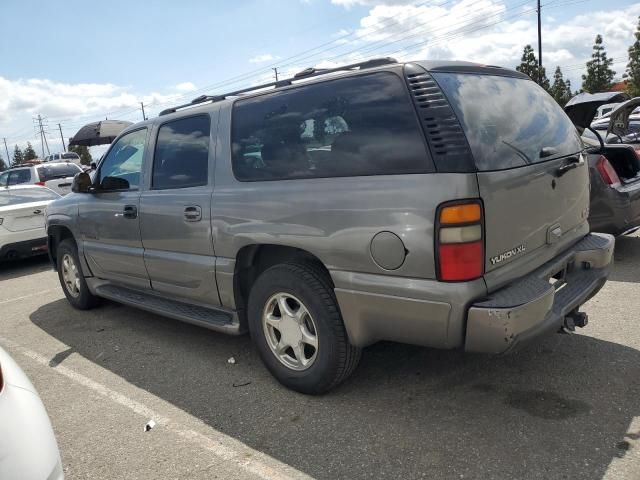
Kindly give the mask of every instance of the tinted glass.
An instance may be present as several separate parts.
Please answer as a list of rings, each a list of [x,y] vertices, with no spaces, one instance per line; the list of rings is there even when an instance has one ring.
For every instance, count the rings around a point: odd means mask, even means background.
[[[9,172],[8,185],[14,185],[27,183],[31,183],[31,168],[24,168],[26,169],[13,170]]]
[[[559,105],[540,87],[533,81],[509,77],[469,74],[435,73],[434,77],[445,93],[464,129],[478,169],[482,171],[513,168],[573,154],[583,149],[575,127]],[[543,147],[547,155],[540,156]]]
[[[210,134],[210,119],[208,115],[200,115],[170,122],[160,126],[154,156],[152,188],[161,189],[182,188],[207,185],[208,181],[208,158]]]
[[[71,152],[66,153],[62,154],[62,159],[75,160],[79,160],[80,158],[78,154]]]
[[[104,190],[112,190],[135,189],[139,187],[141,170],[147,132],[145,128],[127,134],[118,139],[109,151],[104,159],[101,163],[99,173],[99,180],[100,188]]]
[[[247,181],[301,178],[421,173],[428,170],[428,159],[422,135],[415,112],[401,79],[389,72],[333,80],[236,102],[234,106],[232,128],[232,156],[234,173],[239,180]]]
[[[49,180],[58,178],[73,177],[78,173],[83,170],[75,164],[70,163],[68,164],[59,164],[43,166],[37,168],[38,175],[41,182],[45,182]]]
[[[0,174],[0,186],[7,186],[9,172],[4,172]]]
[[[58,194],[46,188],[37,188],[29,188],[14,190],[5,189],[0,191],[0,206],[16,205],[22,203],[37,202],[49,200],[54,200],[61,197]]]

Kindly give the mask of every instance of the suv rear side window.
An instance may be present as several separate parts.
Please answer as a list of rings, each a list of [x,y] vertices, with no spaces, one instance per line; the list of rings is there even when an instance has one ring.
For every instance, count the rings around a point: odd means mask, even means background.
[[[401,79],[393,74],[385,72],[333,80],[235,102],[233,110],[232,135],[232,158],[234,175],[241,181],[421,173],[430,171],[430,162],[414,109]]]
[[[69,177],[73,177],[78,173],[82,171],[82,169],[76,165],[71,163],[69,164],[63,164],[42,166],[37,168],[38,175],[41,182],[45,182],[52,179]]]
[[[162,125],[159,130],[154,156],[153,166],[152,189],[166,189],[183,188],[207,185],[208,181],[208,159],[210,136],[210,117],[206,115],[199,115],[169,122]]]
[[[574,125],[558,104],[540,87],[533,81],[518,78],[477,74],[433,73],[434,77],[446,95],[461,123],[472,151],[478,170],[486,171],[507,169],[545,161],[577,153],[583,148]],[[546,154],[540,155],[544,147]]]
[[[23,169],[13,170],[9,171],[8,181],[8,185],[14,185],[27,183],[31,183],[32,180],[31,175],[31,168],[25,168]]]

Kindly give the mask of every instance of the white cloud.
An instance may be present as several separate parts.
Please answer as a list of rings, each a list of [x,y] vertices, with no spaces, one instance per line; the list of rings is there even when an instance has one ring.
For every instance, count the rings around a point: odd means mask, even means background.
[[[532,5],[522,9],[510,10],[504,0],[461,0],[448,8],[431,4],[398,5],[394,2],[356,1],[374,6],[360,21],[360,27],[356,32],[357,40],[351,42],[352,48],[356,48],[363,58],[391,55],[402,60],[411,59],[453,59],[513,67],[519,63],[524,45],[531,44],[537,52],[537,29]],[[601,33],[609,56],[619,63],[613,66],[619,76],[624,72],[627,48],[632,43],[640,8],[640,2],[625,8],[607,11],[590,11],[588,15],[579,15],[570,20],[543,25],[543,61],[550,75],[559,64],[575,86],[579,86],[584,63],[590,56],[594,39],[597,33]],[[353,4],[356,0],[332,0],[344,4]]]
[[[418,2],[415,0],[331,0],[331,3],[337,5],[345,7],[350,8],[356,5],[366,6],[387,5],[406,5]]]
[[[191,82],[183,82],[174,86],[174,89],[179,92],[191,92],[196,90],[198,88]]]
[[[271,54],[262,54],[253,57],[249,59],[249,63],[262,63],[275,60],[279,58]]]
[[[189,82],[178,84],[166,93],[153,92],[142,94],[134,92],[130,88],[107,83],[103,84],[85,83],[72,84],[55,82],[47,79],[11,79],[0,77],[0,131],[3,137],[7,137],[11,154],[15,143],[23,147],[29,140],[35,145],[40,142],[33,125],[33,118],[39,114],[46,119],[48,133],[47,137],[50,151],[61,151],[62,147],[57,124],[61,124],[65,138],[72,136],[83,124],[109,117],[133,121],[142,120],[140,101],[144,102],[147,116],[156,114],[160,109],[180,101],[185,92],[195,89],[194,85]],[[0,155],[6,157],[3,144]]]

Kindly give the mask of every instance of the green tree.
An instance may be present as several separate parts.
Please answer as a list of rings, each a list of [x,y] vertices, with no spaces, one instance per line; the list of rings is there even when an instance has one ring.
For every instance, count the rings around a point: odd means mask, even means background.
[[[6,170],[7,166],[7,165],[4,160],[4,159],[1,154],[0,157],[0,172]]]
[[[27,142],[27,146],[24,151],[23,154],[24,161],[26,161],[33,160],[38,158],[37,154],[34,149],[30,142]]]
[[[592,59],[586,63],[587,73],[582,75],[583,82],[582,89],[587,92],[594,93],[608,91],[611,87],[615,72],[610,68],[613,63],[613,59],[607,57],[603,41],[602,36],[597,34],[593,48]]]
[[[635,34],[635,41],[633,44],[628,50],[628,55],[629,61],[626,67],[626,71],[623,76],[625,79],[626,89],[630,96],[635,97],[640,95],[640,15],[639,18],[638,25]]]
[[[19,165],[23,163],[24,161],[24,156],[22,151],[17,144],[16,146],[15,144],[13,159],[12,165]]]
[[[90,165],[93,160],[88,148],[88,147],[84,146],[77,146],[69,146],[69,151],[77,153],[80,157],[81,165]]]
[[[554,75],[553,79],[553,83],[550,88],[549,92],[560,106],[564,107],[564,106],[568,101],[571,97],[570,84],[569,80],[565,81],[560,67],[557,65]],[[567,83],[569,84],[567,87]]]
[[[540,66],[531,45],[526,45],[524,48],[520,65],[516,66],[516,70],[527,75],[546,90],[550,91],[550,83],[547,77],[545,68]]]
[[[571,83],[569,79],[568,78],[565,82],[566,90],[566,94],[565,92],[566,97],[566,101],[570,100],[574,95],[573,91],[572,93]]]

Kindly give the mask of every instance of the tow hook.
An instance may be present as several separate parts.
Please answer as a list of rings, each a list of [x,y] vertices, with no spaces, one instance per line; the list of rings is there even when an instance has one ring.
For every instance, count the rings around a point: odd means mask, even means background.
[[[564,318],[564,322],[561,331],[568,334],[575,332],[575,327],[584,328],[588,323],[588,315],[583,312],[573,311]]]

